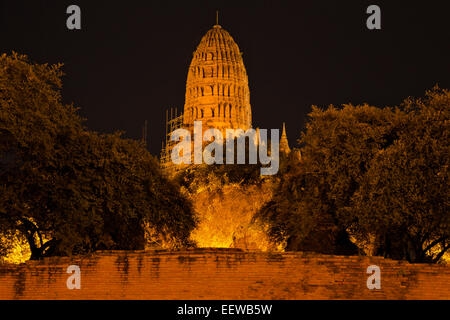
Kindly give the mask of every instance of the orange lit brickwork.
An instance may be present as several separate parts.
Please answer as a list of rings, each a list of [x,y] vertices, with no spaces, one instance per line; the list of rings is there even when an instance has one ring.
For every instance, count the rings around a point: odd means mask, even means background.
[[[275,254],[213,249],[176,252],[102,252],[88,257],[76,258],[54,258],[39,262],[30,262],[19,266],[9,265],[0,265],[0,299],[450,299],[450,267],[435,265],[418,265],[372,257],[356,257],[328,256],[309,253],[293,253]],[[66,286],[67,274],[67,267],[72,264],[79,265],[81,269],[81,290],[68,290]],[[366,270],[369,265],[378,265],[381,269],[381,290],[369,290],[366,285],[367,277]]]
[[[186,86],[186,94],[184,110],[184,123],[186,127],[191,128],[195,121],[203,121],[204,129],[215,128],[220,130],[240,128],[246,130],[251,127],[251,117],[250,94],[248,83],[248,78],[239,47],[229,33],[217,24],[204,36],[193,55],[193,59],[189,68]]]

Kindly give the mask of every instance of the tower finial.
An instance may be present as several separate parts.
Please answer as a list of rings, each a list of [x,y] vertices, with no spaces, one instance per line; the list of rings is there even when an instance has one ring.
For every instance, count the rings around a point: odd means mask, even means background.
[[[216,25],[219,25],[219,12],[220,11],[216,10]]]
[[[291,152],[288,142],[286,131],[285,123],[283,123],[283,128],[282,135],[280,141],[280,152],[281,152],[287,155]]]

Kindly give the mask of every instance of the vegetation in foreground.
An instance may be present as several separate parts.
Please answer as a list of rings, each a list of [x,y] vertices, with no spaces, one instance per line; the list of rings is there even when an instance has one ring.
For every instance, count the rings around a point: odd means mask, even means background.
[[[259,166],[208,166],[190,167],[170,181],[161,174],[157,159],[151,156],[140,142],[122,138],[121,134],[99,134],[86,129],[75,107],[61,104],[61,65],[50,66],[32,63],[26,56],[13,54],[0,56],[0,258],[29,252],[29,258],[38,259],[48,256],[83,254],[98,250],[112,249],[133,250],[152,246],[174,248],[196,245],[202,247],[234,247],[263,250],[298,250],[334,254],[362,254],[377,255],[414,262],[441,262],[450,247],[449,185],[448,181],[450,92],[435,87],[421,99],[408,98],[397,108],[379,108],[367,105],[320,108],[313,107],[306,129],[299,141],[301,148],[281,160],[280,172],[276,177],[259,177]]]
[[[271,224],[271,234],[275,239],[286,238],[288,250],[310,250],[335,254],[349,254],[362,253],[417,262],[440,262],[450,247],[449,172],[450,92],[436,87],[420,99],[407,98],[399,108],[381,108],[365,105],[358,106],[346,105],[340,108],[332,106],[324,110],[314,107],[310,114],[306,132],[302,134],[300,141],[303,158],[301,166],[292,166],[284,176],[276,194],[259,214]]]
[[[144,249],[146,242],[146,234],[151,236],[151,240],[174,246],[188,245],[190,232],[196,224],[190,203],[179,193],[178,188],[161,174],[157,160],[151,156],[140,142],[123,139],[120,133],[110,134],[99,134],[85,129],[75,107],[61,104],[61,65],[42,65],[31,63],[26,56],[15,54],[8,56],[3,54],[0,58],[0,151],[1,156],[0,185],[0,232],[2,236],[0,254],[7,252],[18,237],[22,236],[27,242],[32,260],[53,255],[73,255],[108,249]]]

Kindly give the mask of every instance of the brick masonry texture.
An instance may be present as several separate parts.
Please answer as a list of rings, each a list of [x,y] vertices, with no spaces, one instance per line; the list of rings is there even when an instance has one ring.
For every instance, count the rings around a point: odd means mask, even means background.
[[[99,252],[89,256],[66,258],[54,258],[18,265],[0,265],[0,300],[23,299],[69,299],[73,300],[124,299],[175,300],[256,299],[395,299],[450,299],[450,267],[442,265],[412,264],[402,261],[394,261],[377,257],[339,256],[330,256],[311,253],[285,253],[279,254],[242,251],[235,249],[196,249],[196,250],[172,252],[166,251],[117,251]],[[66,282],[69,276],[66,272],[69,265],[78,265],[81,269],[81,290],[67,290]],[[368,276],[367,267],[371,265],[378,265],[381,269],[381,290],[369,290],[366,284]]]

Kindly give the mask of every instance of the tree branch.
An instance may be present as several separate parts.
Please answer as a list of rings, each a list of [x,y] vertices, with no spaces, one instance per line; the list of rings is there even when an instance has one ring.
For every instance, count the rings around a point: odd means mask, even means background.
[[[442,250],[433,260],[434,263],[440,262],[439,261],[446,252],[449,248],[450,250],[450,245],[446,246],[442,249]]]
[[[425,253],[432,249],[435,246],[441,242],[446,240],[446,237],[442,237],[434,241],[429,245],[424,250],[423,252]]]

